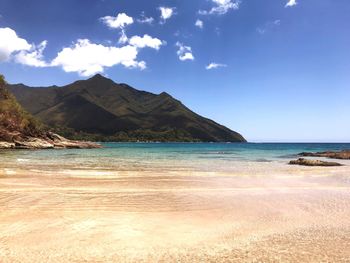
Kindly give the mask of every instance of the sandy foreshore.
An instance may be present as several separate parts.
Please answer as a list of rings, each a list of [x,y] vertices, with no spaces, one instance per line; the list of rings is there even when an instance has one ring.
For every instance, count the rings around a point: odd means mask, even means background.
[[[0,169],[0,262],[192,262],[350,262],[350,171],[348,167],[334,168],[291,168],[286,166],[287,173],[280,177],[276,171],[264,176],[242,176],[226,173],[204,172],[200,173],[168,172],[124,172],[115,177],[103,172],[96,176],[90,176],[97,171],[47,172]]]

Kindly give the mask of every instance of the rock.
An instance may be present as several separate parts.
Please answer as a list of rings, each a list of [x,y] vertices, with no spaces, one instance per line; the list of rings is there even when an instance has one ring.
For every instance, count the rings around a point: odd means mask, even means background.
[[[67,140],[65,141],[55,141],[54,144],[54,148],[58,148],[77,149],[86,149],[101,148],[101,146],[95,143],[90,142],[78,141],[73,141]]]
[[[101,148],[101,145],[91,142],[79,141],[75,141],[69,140],[63,137],[53,133],[49,132],[39,137],[25,137],[17,138],[12,141],[8,142],[0,142],[0,149],[86,149]]]
[[[15,143],[5,142],[0,142],[0,149],[11,149],[15,148]]]
[[[345,150],[341,151],[330,151],[311,153],[313,152],[303,152],[297,155],[308,157],[306,156],[313,157],[325,157],[335,159],[350,159],[350,150]]]
[[[312,160],[301,158],[297,159],[299,160],[293,160],[288,163],[291,165],[295,165],[312,166],[325,166],[329,167],[334,166],[342,166],[342,164],[334,162],[329,162],[318,160]]]
[[[54,148],[54,144],[51,143],[43,139],[39,138],[28,138],[27,140],[23,141],[18,141],[16,140],[14,141],[16,150],[17,149],[50,149]]]
[[[49,132],[48,134],[47,132],[47,137],[51,140],[54,146],[54,148],[60,148],[79,149],[84,149],[101,148],[101,145],[91,142],[81,141],[77,141],[69,140],[57,134]]]

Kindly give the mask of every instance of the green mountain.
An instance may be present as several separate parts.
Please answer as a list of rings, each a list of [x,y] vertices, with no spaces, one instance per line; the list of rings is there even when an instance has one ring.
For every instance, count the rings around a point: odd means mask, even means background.
[[[246,142],[240,134],[195,113],[168,94],[164,92],[158,95],[143,91],[137,90],[125,84],[118,84],[98,74],[90,79],[78,81],[63,87],[32,88],[22,84],[8,85],[8,89],[12,92],[23,107],[44,123],[54,128],[56,132],[73,139],[85,139],[107,141],[194,141],[235,142]]]

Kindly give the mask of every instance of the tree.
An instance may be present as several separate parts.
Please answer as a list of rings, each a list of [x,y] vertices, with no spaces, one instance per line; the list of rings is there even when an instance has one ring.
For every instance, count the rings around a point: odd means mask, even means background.
[[[5,85],[6,81],[5,83],[5,79],[3,75],[1,73],[0,76],[0,84],[1,86]]]

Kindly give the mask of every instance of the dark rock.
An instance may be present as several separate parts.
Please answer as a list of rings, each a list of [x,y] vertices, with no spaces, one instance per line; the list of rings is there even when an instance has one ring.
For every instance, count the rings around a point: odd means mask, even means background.
[[[335,166],[342,166],[342,164],[334,162],[329,162],[317,160],[312,160],[301,158],[297,159],[299,160],[293,160],[288,163],[291,165],[295,165],[312,166],[324,166],[328,167]]]
[[[345,160],[345,159],[349,160],[350,158],[350,150],[344,150],[342,151],[330,151],[311,153],[313,152],[303,152],[297,155],[300,155],[298,156],[311,157],[323,157],[335,159],[341,159]]]

